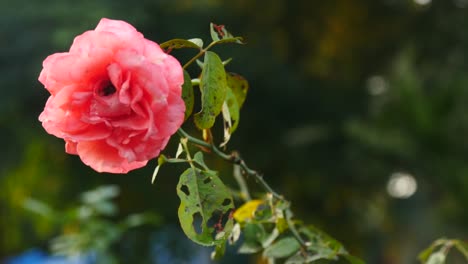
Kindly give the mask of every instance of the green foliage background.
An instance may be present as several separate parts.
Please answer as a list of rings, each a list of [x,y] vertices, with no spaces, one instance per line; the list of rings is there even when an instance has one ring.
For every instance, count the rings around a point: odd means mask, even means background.
[[[63,141],[46,134],[37,119],[49,95],[37,80],[42,60],[50,53],[67,50],[75,35],[94,27],[101,17],[127,20],[149,38],[160,43],[173,38],[209,37],[209,22],[225,24],[231,32],[245,37],[246,46],[224,46],[220,53],[234,58],[227,69],[243,74],[250,82],[250,91],[242,112],[242,121],[229,145],[239,150],[247,161],[265,174],[268,181],[291,200],[298,217],[315,224],[343,242],[352,253],[362,256],[368,263],[415,263],[418,252],[440,236],[467,238],[468,209],[468,86],[468,0],[434,0],[428,5],[421,6],[410,0],[249,1],[192,0],[95,1],[46,0],[42,1],[0,0],[0,156],[0,257],[15,254],[33,246],[41,245],[58,231],[45,220],[24,210],[21,205],[27,196],[46,201],[58,209],[72,205],[80,192],[101,184],[114,183],[121,185],[122,194],[118,201],[122,215],[149,210],[158,213],[167,224],[176,223],[178,202],[176,186],[181,169],[166,167],[160,171],[156,185],[149,184],[156,161],[127,175],[97,174],[81,163],[78,157],[64,154]],[[392,199],[385,190],[390,174],[399,171],[408,172],[415,176],[419,186],[416,195],[404,200]],[[182,62],[191,57],[189,52],[173,51]],[[223,164],[215,159],[206,161],[223,171]],[[144,232],[131,240],[140,243],[146,239]],[[380,90],[375,91],[375,80],[380,80]],[[175,152],[175,144],[170,144],[168,151]]]

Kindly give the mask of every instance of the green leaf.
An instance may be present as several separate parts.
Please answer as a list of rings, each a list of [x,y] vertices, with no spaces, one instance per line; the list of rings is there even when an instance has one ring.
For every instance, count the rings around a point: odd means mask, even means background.
[[[199,38],[194,38],[187,40],[195,44],[200,48],[203,48],[203,40]]]
[[[264,228],[261,224],[255,223],[246,223],[242,231],[243,236],[244,238],[244,242],[240,247],[238,251],[241,254],[250,254],[258,252],[262,250],[263,248],[261,243],[267,236],[266,232]]]
[[[44,217],[48,217],[52,218],[53,217],[55,213],[53,209],[47,204],[41,201],[31,198],[26,198],[23,203],[23,207],[28,210],[32,212],[36,213]]]
[[[202,72],[200,80],[201,98],[202,107],[201,111],[194,116],[197,127],[201,129],[207,129],[213,126],[216,118],[220,113],[222,109],[222,106],[226,96],[227,87],[226,74],[221,60],[216,53],[208,51],[205,55]]]
[[[462,241],[457,240],[456,242],[455,240],[455,245],[458,250],[461,252],[468,261],[468,243],[466,243]]]
[[[243,39],[242,37],[229,37],[221,39],[217,41],[216,40],[216,44],[234,43],[239,44],[244,44]]]
[[[181,201],[178,211],[179,219],[183,230],[189,239],[201,245],[208,246],[218,245],[225,242],[229,236],[233,226],[233,222],[229,215],[233,209],[233,201],[230,193],[214,171],[204,171],[197,169],[189,168],[181,175],[177,188],[177,193]]]
[[[193,156],[193,161],[197,163],[197,164],[201,166],[205,169],[209,169],[208,168],[205,163],[204,160],[203,153],[199,151],[200,152],[195,153],[194,158]]]
[[[427,248],[419,254],[418,259],[423,263],[427,261],[428,260],[430,256],[436,248],[447,243],[448,240],[443,238],[439,239],[438,239],[435,241]]]
[[[198,44],[200,43],[195,43],[194,41],[182,39],[173,39],[160,44],[160,47],[165,50],[178,49],[184,48],[188,48],[201,49],[201,48]]]
[[[226,247],[226,243],[220,243],[215,246],[215,250],[212,252],[211,257],[212,260],[219,260],[224,256]]]
[[[436,252],[431,255],[425,264],[443,264],[445,263],[446,255],[444,253],[440,252]]]
[[[285,264],[298,264],[311,263],[315,261],[323,258],[321,255],[317,254],[308,254],[304,255],[300,252],[298,252],[292,256],[285,261]]]
[[[300,249],[300,245],[298,241],[293,237],[286,237],[279,240],[267,248],[265,249],[264,254],[266,257],[273,258],[282,258],[289,257]]]
[[[226,76],[227,76],[227,84],[228,86],[232,91],[236,98],[238,105],[239,109],[242,107],[246,98],[249,87],[248,81],[243,77],[240,75],[233,73],[229,72]]]
[[[184,101],[186,107],[185,116],[184,120],[187,120],[189,116],[190,116],[193,110],[194,102],[194,93],[191,78],[187,71],[184,70],[184,83],[182,86],[182,98]]]
[[[432,245],[431,246],[427,248],[419,254],[418,259],[423,263],[425,263],[428,259],[432,253],[434,251],[435,247],[436,246]]]
[[[214,27],[214,23],[210,23],[210,34],[213,41],[219,41],[219,37],[217,32]]]
[[[227,89],[226,97],[226,101],[228,108],[230,116],[233,122],[229,132],[230,132],[230,134],[234,133],[238,125],[240,117],[240,109],[237,98],[231,89]]]

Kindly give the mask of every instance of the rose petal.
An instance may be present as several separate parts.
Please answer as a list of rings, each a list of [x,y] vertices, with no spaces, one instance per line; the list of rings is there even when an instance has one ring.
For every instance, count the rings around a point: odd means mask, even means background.
[[[124,158],[120,156],[117,149],[110,146],[103,141],[85,141],[77,143],[77,152],[83,162],[87,165],[91,167],[98,172],[123,173],[127,173],[128,171],[142,167],[146,165],[148,161],[139,161],[129,162]]]

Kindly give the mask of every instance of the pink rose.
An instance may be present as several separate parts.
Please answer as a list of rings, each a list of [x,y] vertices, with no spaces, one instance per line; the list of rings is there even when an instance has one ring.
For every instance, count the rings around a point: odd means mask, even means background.
[[[39,119],[47,132],[65,140],[66,153],[78,155],[84,163],[99,172],[124,173],[145,165],[149,159],[155,158],[166,145],[171,135],[175,133],[184,120],[185,105],[181,97],[181,86],[183,82],[183,70],[178,61],[173,57],[163,52],[156,43],[146,39],[132,26],[125,22],[103,18],[94,30],[88,31],[76,37],[69,52],[52,54],[44,60],[39,80],[51,94]]]

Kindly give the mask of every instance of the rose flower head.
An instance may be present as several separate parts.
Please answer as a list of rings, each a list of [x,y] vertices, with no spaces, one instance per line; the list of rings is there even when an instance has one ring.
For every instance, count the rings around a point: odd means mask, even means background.
[[[144,166],[149,159],[155,158],[166,145],[168,141],[181,125],[184,119],[185,105],[181,97],[181,87],[183,83],[183,70],[179,62],[173,57],[163,52],[159,45],[147,39],[127,22],[103,18],[94,30],[87,31],[76,37],[69,51],[50,55],[44,61],[39,80],[51,94],[39,119],[47,132],[65,140],[66,153],[78,155],[84,163],[99,172],[122,173]]]

